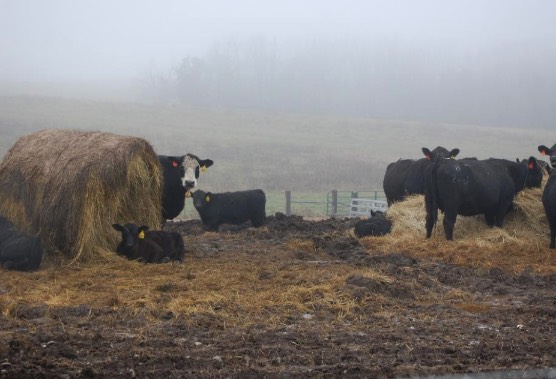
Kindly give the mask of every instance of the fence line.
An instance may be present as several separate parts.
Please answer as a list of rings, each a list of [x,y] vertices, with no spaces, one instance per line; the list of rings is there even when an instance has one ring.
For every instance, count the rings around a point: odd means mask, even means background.
[[[383,191],[375,190],[341,191],[332,190],[328,192],[323,200],[296,200],[291,191],[286,191],[285,194],[286,199],[285,212],[286,215],[291,215],[296,212],[292,210],[292,206],[299,205],[307,205],[313,208],[321,208],[319,215],[331,217],[349,217],[355,215],[363,215],[357,208],[359,202],[353,202],[354,199],[385,201],[386,199]],[[363,200],[361,204],[365,203]]]

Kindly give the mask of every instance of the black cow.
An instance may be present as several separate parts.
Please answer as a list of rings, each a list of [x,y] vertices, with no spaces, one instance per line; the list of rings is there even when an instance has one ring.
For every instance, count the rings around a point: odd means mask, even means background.
[[[549,223],[551,236],[550,239],[550,248],[556,248],[556,170],[554,170],[556,167],[556,143],[550,149],[543,145],[539,146],[538,149],[542,155],[548,155],[553,169],[545,186],[542,197],[542,200],[546,216]]]
[[[138,226],[132,223],[128,223],[123,226],[119,224],[112,224],[113,228],[121,233],[122,239],[118,246],[116,251],[130,260],[140,260],[147,263],[164,263],[173,260],[182,261],[184,254],[184,247],[183,238],[178,233],[161,231],[148,231],[148,226]]]
[[[382,236],[386,234],[390,233],[392,225],[391,221],[386,218],[383,212],[379,211],[371,211],[371,217],[368,219],[358,221],[355,225],[354,232],[356,236],[360,238],[366,236]]]
[[[550,240],[550,248],[556,248],[556,170],[553,170],[545,186],[542,197],[542,201],[547,219],[550,227],[550,231],[551,235]]]
[[[233,224],[237,225],[245,222],[251,220],[253,226],[258,227],[264,224],[266,217],[265,209],[266,199],[265,193],[260,189],[243,191],[220,193],[208,193],[198,190],[193,193],[193,203],[201,218],[203,224],[207,226],[210,230],[217,231],[220,224]]]
[[[425,178],[425,169],[431,161],[437,158],[455,158],[459,152],[457,148],[450,151],[443,147],[439,146],[432,151],[426,148],[422,148],[426,157],[417,160],[405,159],[401,159],[388,165],[386,171],[383,181],[383,187],[389,207],[394,202],[401,201],[407,196],[414,194],[424,194]]]
[[[11,270],[30,271],[37,270],[41,264],[43,252],[40,237],[33,237],[29,236],[18,229],[4,216],[0,216],[0,264],[3,268]]]
[[[453,240],[453,230],[457,215],[468,216],[484,214],[487,225],[502,227],[506,215],[512,207],[514,196],[525,187],[539,187],[542,180],[543,171],[534,157],[530,157],[527,162],[519,163],[503,159],[471,160],[436,159],[426,170],[425,200],[426,210],[426,235],[429,239],[437,219],[438,209],[444,212],[443,223],[446,239]]]
[[[210,159],[203,160],[192,154],[187,154],[183,156],[167,156],[159,155],[158,158],[163,170],[164,184],[163,191],[162,208],[163,220],[172,219],[178,216],[183,209],[185,204],[185,198],[190,196],[191,191],[196,185],[200,172],[213,165],[214,162]]]
[[[544,145],[537,146],[540,153],[544,156],[548,156],[550,158],[550,162],[552,166],[552,168],[556,168],[556,144],[555,144],[550,148],[549,148]]]

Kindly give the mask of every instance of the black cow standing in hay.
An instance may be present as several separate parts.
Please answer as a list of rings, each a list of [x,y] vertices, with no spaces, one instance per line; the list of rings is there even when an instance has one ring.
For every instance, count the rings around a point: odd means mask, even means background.
[[[15,227],[7,218],[0,216],[0,266],[6,269],[11,270],[30,271],[37,270],[41,264],[43,252],[40,237],[32,237],[24,233]]]
[[[423,148],[423,152],[426,157],[417,160],[407,159],[401,159],[388,165],[386,171],[383,181],[383,187],[387,201],[389,206],[396,202],[401,201],[410,195],[417,194],[424,194],[425,188],[425,169],[431,162],[438,158],[455,158],[459,153],[459,149],[454,149],[450,151],[443,147],[439,146],[431,151],[427,148]]]
[[[444,212],[443,226],[447,240],[453,240],[453,231],[457,215],[468,216],[484,214],[487,225],[492,226],[502,227],[507,214],[511,209],[515,195],[525,188],[539,187],[542,181],[543,171],[534,157],[530,157],[526,162],[516,162],[502,159],[470,160],[436,159],[426,170],[425,202],[426,210],[426,237],[431,238],[433,228],[436,223],[439,209]]]
[[[87,260],[104,252],[110,252],[117,243],[117,237],[112,229],[112,223],[122,220],[130,220],[147,225],[161,225],[162,182],[163,178],[158,158],[151,145],[144,139],[108,133],[72,130],[51,129],[37,132],[20,138],[8,151],[0,166],[0,213],[5,215],[17,226],[28,225],[31,235],[39,231],[45,249],[53,248],[73,260]]]
[[[553,169],[543,191],[542,200],[545,212],[550,228],[550,248],[556,248],[556,170],[554,170],[556,167],[556,144],[549,148],[543,145],[539,146],[538,149],[542,155],[548,155]]]

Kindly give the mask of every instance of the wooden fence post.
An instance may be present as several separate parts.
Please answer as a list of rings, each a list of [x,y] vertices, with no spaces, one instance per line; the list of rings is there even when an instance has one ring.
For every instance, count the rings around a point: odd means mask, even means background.
[[[291,191],[285,191],[286,203],[285,213],[287,216],[291,216]]]

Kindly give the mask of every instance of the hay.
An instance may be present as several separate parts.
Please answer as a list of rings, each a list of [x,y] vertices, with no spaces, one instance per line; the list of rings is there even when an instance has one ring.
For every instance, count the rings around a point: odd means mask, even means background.
[[[541,201],[543,188],[525,189],[514,198],[514,211],[508,215],[503,228],[491,228],[487,226],[483,215],[468,217],[458,216],[454,230],[454,241],[446,241],[442,224],[443,214],[439,211],[439,217],[430,240],[425,239],[425,221],[426,213],[423,194],[409,197],[404,201],[393,204],[387,212],[387,217],[393,224],[391,234],[383,237],[366,239],[362,241],[369,249],[387,251],[405,251],[424,256],[437,256],[449,262],[479,267],[505,267],[519,270],[529,266],[539,271],[556,268],[555,254],[548,249],[549,237],[549,228]]]
[[[157,157],[151,145],[143,139],[107,133],[52,129],[45,130],[22,137],[11,147],[0,165],[0,213],[4,214],[19,227],[31,234],[40,234],[45,247],[56,250],[73,261],[84,261],[100,256],[111,257],[120,237],[111,227],[112,223],[134,222],[151,226],[161,225],[162,178]]]

